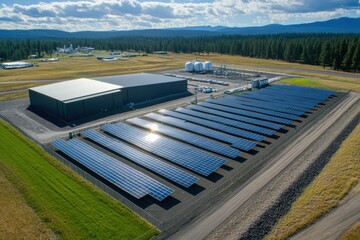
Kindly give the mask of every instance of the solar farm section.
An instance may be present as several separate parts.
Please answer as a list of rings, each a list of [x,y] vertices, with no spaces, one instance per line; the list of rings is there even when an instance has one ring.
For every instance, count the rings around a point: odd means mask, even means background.
[[[79,165],[83,169],[110,186],[140,209],[158,220],[155,224],[180,217],[193,208],[200,207],[196,204],[198,199],[205,199],[224,190],[224,182],[232,182],[233,177],[238,179],[243,175],[248,174],[255,163],[260,160],[258,156],[271,150],[273,144],[305,121],[325,104],[333,99],[334,92],[326,90],[282,85],[274,85],[263,89],[239,95],[226,96],[219,99],[208,99],[196,105],[189,105],[170,110],[164,109],[117,122],[105,124],[96,129],[83,130],[80,136],[69,140],[57,139],[51,144],[58,153]],[[157,226],[165,229],[164,225]]]

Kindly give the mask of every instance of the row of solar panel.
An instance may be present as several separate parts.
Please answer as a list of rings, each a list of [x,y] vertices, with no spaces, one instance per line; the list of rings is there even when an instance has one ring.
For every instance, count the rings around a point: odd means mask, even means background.
[[[242,139],[232,135],[219,131],[211,129],[182,120],[173,117],[165,116],[158,114],[154,113],[151,113],[144,115],[144,116],[150,119],[173,126],[204,136],[221,141],[227,143],[231,144],[231,146],[237,148],[241,150],[248,151],[255,147],[256,143]]]
[[[101,129],[120,139],[128,142],[143,149],[193,171],[204,176],[208,176],[227,162],[221,158],[204,151],[183,143],[143,130],[137,128],[124,123],[117,123],[115,124],[107,124],[102,126]]]
[[[159,123],[150,122],[146,120],[138,118],[130,118],[132,119],[127,119],[127,123],[128,122],[132,124],[149,130],[153,132],[157,132],[162,134],[182,141],[193,145],[222,155],[227,157],[234,158],[238,157],[240,155],[240,151],[236,149],[230,147],[197,135],[183,130],[178,129]]]
[[[103,178],[138,199],[144,197],[145,195],[149,195],[160,201],[171,195],[174,191],[174,190],[138,171],[90,146],[77,139],[73,139],[69,141],[66,141],[62,139],[59,139],[52,142],[52,145],[62,152]]]
[[[137,149],[126,144],[106,136],[94,130],[87,130],[81,133],[86,137],[106,148],[111,150],[128,159],[174,182],[180,185],[185,187],[189,187],[195,183],[200,179],[179,169],[150,155],[138,150]]]

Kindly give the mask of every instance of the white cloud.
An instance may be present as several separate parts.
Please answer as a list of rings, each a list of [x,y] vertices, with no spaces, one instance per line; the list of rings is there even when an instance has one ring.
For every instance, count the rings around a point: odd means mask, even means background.
[[[248,24],[266,24],[266,21],[284,23],[291,19],[302,19],[306,17],[313,19],[324,19],[344,15],[350,12],[359,14],[359,0],[263,0],[215,0],[211,2],[205,1],[167,1],[112,0],[72,0],[74,1],[40,3],[27,5],[23,4],[0,5],[0,28],[10,29],[15,28],[50,28],[74,31],[83,30],[112,30],[142,28],[156,28],[191,25],[236,25],[236,20],[248,16]]]

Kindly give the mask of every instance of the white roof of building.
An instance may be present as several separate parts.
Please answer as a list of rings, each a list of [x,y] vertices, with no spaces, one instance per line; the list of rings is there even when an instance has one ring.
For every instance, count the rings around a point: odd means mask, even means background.
[[[32,65],[32,63],[24,62],[9,62],[5,63],[2,63],[3,66],[7,66],[18,65]]]
[[[93,97],[104,94],[114,92],[119,92],[121,87],[120,86],[91,79],[82,78],[79,79],[61,82],[42,86],[30,88],[30,90],[34,91],[52,98],[61,101],[67,102],[89,97]]]

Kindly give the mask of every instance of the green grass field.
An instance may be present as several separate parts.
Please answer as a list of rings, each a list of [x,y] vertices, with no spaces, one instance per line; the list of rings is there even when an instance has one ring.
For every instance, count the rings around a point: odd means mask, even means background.
[[[71,170],[46,153],[38,146],[29,140],[6,123],[0,119],[0,150],[1,154],[0,163],[0,170],[11,183],[17,188],[28,204],[45,224],[62,239],[148,239],[158,234],[158,230],[117,201],[85,181]],[[26,236],[19,236],[20,239],[27,238]],[[8,209],[9,212],[15,209]]]
[[[281,80],[280,83],[285,83],[298,86],[311,87],[329,89],[337,91],[342,90],[347,90],[360,91],[360,81],[356,82],[355,79],[353,82],[341,81],[326,80],[317,78],[288,78]]]

